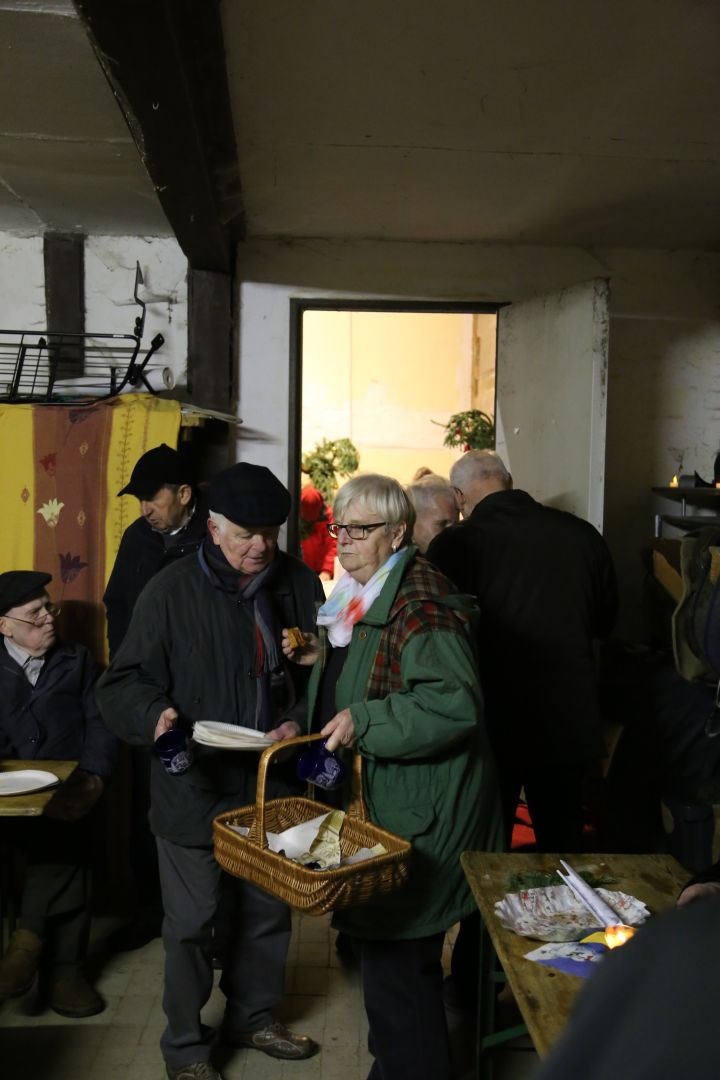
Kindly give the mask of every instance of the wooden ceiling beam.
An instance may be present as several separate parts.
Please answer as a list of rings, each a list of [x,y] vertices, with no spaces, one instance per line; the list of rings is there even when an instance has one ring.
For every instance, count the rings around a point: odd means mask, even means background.
[[[243,205],[227,78],[219,0],[73,0],[119,104],[173,232],[193,269],[232,274],[235,243],[244,237]]]

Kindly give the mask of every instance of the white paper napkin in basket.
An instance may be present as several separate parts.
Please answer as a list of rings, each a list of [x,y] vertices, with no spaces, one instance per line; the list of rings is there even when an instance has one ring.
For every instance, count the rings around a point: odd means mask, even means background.
[[[345,815],[343,811],[331,811],[294,826],[278,834],[270,832],[266,833],[269,848],[275,852],[284,852],[286,857],[297,862],[319,861],[312,849],[320,829],[333,814],[338,815],[338,835],[342,827],[342,821]],[[336,857],[332,860],[323,859],[322,869],[329,869],[343,865],[355,864],[377,855],[387,853],[380,843],[373,848],[363,848],[349,856],[341,856],[338,843]],[[232,829],[245,837],[249,832],[248,827],[231,825]]]

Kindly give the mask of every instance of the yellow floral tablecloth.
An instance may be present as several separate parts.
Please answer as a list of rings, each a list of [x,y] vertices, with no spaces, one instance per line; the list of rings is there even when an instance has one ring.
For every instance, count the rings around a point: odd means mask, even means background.
[[[38,569],[54,575],[49,588],[53,601],[63,606],[59,629],[66,640],[83,642],[101,662],[106,659],[105,611],[101,599],[125,528],[138,516],[138,501],[133,497],[116,495],[128,480],[135,462],[145,451],[164,442],[176,447],[180,426],[180,404],[145,394],[129,394],[85,405],[47,406],[24,404],[0,404],[0,502],[4,521],[0,533],[0,572],[15,569]]]

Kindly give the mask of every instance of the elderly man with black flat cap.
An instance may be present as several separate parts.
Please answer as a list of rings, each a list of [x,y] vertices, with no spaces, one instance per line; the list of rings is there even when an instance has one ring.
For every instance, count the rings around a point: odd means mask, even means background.
[[[32,987],[38,969],[45,978],[51,1009],[62,1015],[81,1019],[103,1011],[104,1003],[82,971],[90,924],[90,889],[93,816],[92,811],[113,771],[117,741],[101,721],[94,697],[94,683],[99,670],[83,645],[59,644],[56,639],[55,618],[60,610],[51,604],[46,588],[52,577],[48,573],[19,570],[0,574],[0,758],[36,760],[78,760],[78,767],[47,804],[42,818],[9,820],[6,836],[22,851],[26,864],[18,924],[0,964],[0,999],[20,996]]]
[[[209,535],[195,556],[180,560],[150,581],[138,600],[127,635],[98,686],[97,697],[104,720],[115,733],[132,744],[151,746],[160,735],[178,726],[190,733],[194,721],[220,721],[261,730],[274,740],[293,737],[306,727],[306,668],[286,664],[280,646],[283,627],[313,628],[316,606],[323,596],[317,576],[302,562],[278,550],[278,533],[290,510],[290,493],[267,468],[242,462],[222,471],[209,483]],[[285,962],[290,938],[289,907],[267,893],[221,872],[212,852],[212,820],[217,814],[255,801],[258,754],[195,746],[191,767],[180,774],[168,772],[158,758],[153,761],[151,826],[157,840],[164,912],[165,982],[163,1005],[168,1021],[160,1043],[170,1080],[219,1080],[210,1060],[214,1033],[201,1023],[200,1014],[212,990],[211,928],[222,893],[225,918],[229,908],[233,934],[226,948],[220,985],[227,999],[220,1037],[225,1044],[256,1049],[287,1060],[308,1058],[317,1047],[309,1037],[297,1035],[274,1020],[273,1012],[283,996]],[[272,799],[298,790],[292,763],[275,767],[267,792]]]
[[[198,550],[207,533],[207,508],[195,485],[195,470],[188,456],[163,443],[143,453],[133,468],[129,482],[118,492],[118,497],[131,494],[139,500],[140,515],[124,532],[103,599],[107,614],[107,632],[110,660],[114,657],[127,631],[136,602],[146,584],[165,567]],[[108,942],[110,949],[120,951],[139,948],[161,933],[162,911],[156,846],[148,824],[150,801],[150,751],[145,747],[132,747],[131,758],[129,857],[137,889],[137,908],[130,923],[114,933]]]
[[[162,444],[142,455],[135,464],[129,482],[118,492],[118,496],[133,495],[140,501],[140,516],[128,526],[123,535],[103,599],[107,611],[109,652],[111,660],[127,631],[135,604],[143,588],[158,571],[175,560],[195,552],[206,536],[207,510],[198,495],[194,481],[194,469],[187,455]]]

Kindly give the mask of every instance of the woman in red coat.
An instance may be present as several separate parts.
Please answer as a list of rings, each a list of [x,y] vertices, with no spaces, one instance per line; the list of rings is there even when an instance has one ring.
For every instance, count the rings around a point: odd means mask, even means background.
[[[321,492],[311,485],[302,488],[300,509],[301,521],[300,526],[302,557],[306,564],[318,574],[322,580],[332,580],[334,573],[334,563],[336,552],[336,540],[329,535],[327,524],[333,522],[332,511],[324,502]]]

